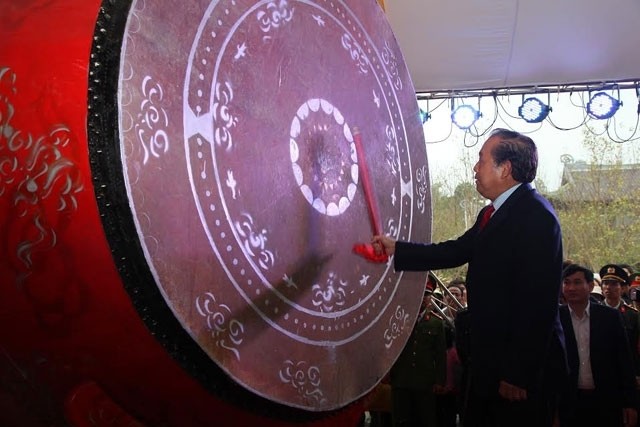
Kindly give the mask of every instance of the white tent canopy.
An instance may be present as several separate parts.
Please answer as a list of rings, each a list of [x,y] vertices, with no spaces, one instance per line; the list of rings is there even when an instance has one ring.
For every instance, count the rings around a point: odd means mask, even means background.
[[[431,92],[587,83],[640,80],[640,0],[384,0],[386,11],[412,77],[417,92]]]

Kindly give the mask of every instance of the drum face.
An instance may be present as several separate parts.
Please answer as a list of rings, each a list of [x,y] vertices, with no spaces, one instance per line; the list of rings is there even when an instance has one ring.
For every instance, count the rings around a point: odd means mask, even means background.
[[[91,153],[105,228],[128,288],[138,309],[162,303],[181,327],[166,329],[159,313],[141,312],[148,325],[176,355],[176,343],[186,338],[235,381],[257,395],[288,406],[314,411],[339,409],[370,391],[384,376],[403,347],[418,310],[425,276],[395,273],[392,263],[372,264],[352,253],[353,243],[369,242],[374,226],[369,219],[369,203],[378,207],[381,231],[403,240],[429,240],[431,219],[427,159],[414,91],[400,52],[382,12],[373,2],[324,0],[306,1],[193,0],[180,3],[135,1],[119,20],[127,25],[107,28],[107,34],[93,43],[94,74],[105,73],[111,84],[89,84],[95,98],[94,111],[114,99],[111,114],[90,118]],[[371,177],[375,195],[368,201],[363,190],[363,167]],[[108,38],[119,41],[119,55],[101,45]],[[357,152],[354,129],[359,128],[364,152]]]

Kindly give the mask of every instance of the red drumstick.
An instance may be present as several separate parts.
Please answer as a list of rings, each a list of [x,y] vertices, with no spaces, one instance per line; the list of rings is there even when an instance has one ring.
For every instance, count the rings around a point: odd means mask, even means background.
[[[370,222],[374,235],[381,235],[381,229],[375,196],[366,160],[360,132],[358,128],[354,127],[352,131],[354,141],[359,165],[359,173],[362,179],[365,198],[369,213]],[[384,252],[377,254],[372,244],[357,243],[353,247],[353,251],[358,254],[373,262],[380,263],[387,262],[388,256]]]
[[[356,150],[359,166],[359,171],[362,181],[366,203],[368,208],[371,225],[374,235],[381,235],[381,230],[375,195],[373,189],[369,173],[369,169],[367,165],[365,153],[360,132],[358,128],[354,127],[352,132]]]

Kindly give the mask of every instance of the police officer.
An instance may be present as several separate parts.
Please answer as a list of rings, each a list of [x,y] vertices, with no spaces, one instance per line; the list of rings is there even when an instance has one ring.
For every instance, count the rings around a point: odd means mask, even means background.
[[[630,285],[629,294],[632,306],[637,309],[640,307],[640,273],[634,273],[629,276],[629,281]]]
[[[636,378],[640,377],[640,362],[639,345],[640,335],[638,310],[622,301],[622,286],[629,284],[629,277],[626,271],[620,266],[616,264],[607,264],[600,269],[600,275],[602,283],[602,289],[604,296],[603,304],[618,309],[622,314],[626,332],[633,357],[634,367],[634,371]]]
[[[444,387],[446,370],[446,352],[445,329],[443,320],[435,316],[431,310],[431,295],[435,288],[435,284],[428,280],[425,287],[422,308],[408,341],[405,347],[390,372],[390,381],[392,389],[392,417],[394,427],[436,427],[436,391],[440,391]]]

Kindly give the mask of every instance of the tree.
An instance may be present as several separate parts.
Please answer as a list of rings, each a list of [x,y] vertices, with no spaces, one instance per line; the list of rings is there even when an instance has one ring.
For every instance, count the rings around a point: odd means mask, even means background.
[[[565,165],[565,173],[566,181],[558,191],[549,195],[557,211],[562,226],[565,257],[596,270],[607,263],[621,263],[636,264],[640,259],[640,206],[637,199],[639,189],[640,167],[638,163],[639,146],[631,144],[618,144],[604,137],[584,132],[583,146],[589,151],[589,161],[570,162]]]
[[[457,238],[469,228],[473,223],[483,203],[483,199],[477,192],[474,185],[469,182],[463,182],[458,184],[452,194],[448,195],[442,191],[443,183],[437,183],[433,185],[438,189],[436,192],[432,191],[432,224],[432,242],[440,242]],[[435,274],[446,283],[456,277],[465,277],[467,265],[461,267],[444,270],[436,271]]]

